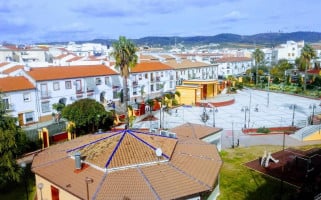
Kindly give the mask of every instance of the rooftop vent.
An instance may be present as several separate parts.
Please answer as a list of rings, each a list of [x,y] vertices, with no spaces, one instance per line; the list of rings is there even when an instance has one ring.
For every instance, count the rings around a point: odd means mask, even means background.
[[[81,164],[82,166],[81,161],[81,153],[79,152],[77,152],[74,154],[75,158],[75,166],[76,170],[80,170],[81,168]]]

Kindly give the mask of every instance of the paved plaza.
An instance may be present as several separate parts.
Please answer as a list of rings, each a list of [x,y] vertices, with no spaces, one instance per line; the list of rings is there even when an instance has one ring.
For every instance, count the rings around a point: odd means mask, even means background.
[[[204,111],[204,107],[190,106],[182,106],[175,109],[172,109],[170,113],[166,112],[160,114],[159,110],[152,113],[159,119],[155,121],[150,121],[138,122],[134,124],[134,128],[159,128],[159,123],[162,122],[162,128],[169,129],[185,123],[192,123],[201,124],[212,127],[215,121],[215,127],[224,129],[221,131],[222,148],[228,148],[232,146],[232,141],[236,144],[238,140],[240,146],[245,146],[265,144],[278,145],[282,145],[283,139],[283,135],[270,135],[255,137],[244,135],[241,130],[245,127],[250,128],[290,126],[293,124],[298,127],[302,127],[306,126],[308,122],[308,118],[312,113],[316,114],[321,113],[320,100],[313,99],[279,93],[270,92],[247,89],[243,89],[235,94],[224,94],[220,95],[215,99],[235,99],[235,103],[227,106],[217,107],[217,112],[213,112],[213,108],[205,108],[209,117],[206,123],[202,121],[201,116]],[[286,135],[285,145],[290,146],[302,145],[301,142],[294,139]],[[293,111],[293,105],[296,105]]]
[[[320,100],[312,99],[291,95],[247,89],[243,89],[235,94],[223,94],[222,96],[226,98],[235,99],[235,103],[227,106],[217,107],[217,112],[213,113],[212,108],[206,108],[206,112],[210,118],[205,123],[201,120],[201,116],[204,111],[204,107],[188,106],[182,106],[172,110],[170,114],[165,112],[164,117],[162,116],[162,122],[163,128],[172,128],[187,122],[212,126],[215,121],[215,126],[227,130],[240,130],[246,126],[246,128],[273,127],[286,126],[291,126],[293,122],[295,126],[302,127],[306,125],[309,116],[311,116],[313,111],[312,107],[315,105],[314,113],[321,113]],[[149,128],[149,126],[154,124],[159,126],[159,121],[151,122],[138,122],[134,127]],[[154,115],[159,118],[159,111],[155,111]],[[293,111],[293,105],[295,105],[295,109]]]

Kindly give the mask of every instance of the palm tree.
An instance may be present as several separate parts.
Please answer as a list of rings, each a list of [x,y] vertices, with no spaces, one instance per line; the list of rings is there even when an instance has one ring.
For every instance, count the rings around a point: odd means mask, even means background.
[[[128,99],[128,89],[127,80],[129,76],[130,72],[130,69],[134,67],[137,63],[138,58],[136,54],[137,49],[136,45],[125,37],[124,36],[120,36],[118,41],[114,43],[113,44],[113,51],[111,54],[115,59],[116,63],[114,64],[119,68],[120,74],[123,79],[123,100],[125,107],[125,128],[128,128],[129,126],[128,112],[127,111],[129,97]]]
[[[312,47],[310,45],[306,44],[305,44],[301,51],[301,57],[303,61],[304,59],[305,64],[305,68],[304,85],[304,92],[306,89],[306,79],[307,73],[306,75],[307,68],[310,69],[310,63],[311,59],[315,58],[316,57],[316,53]]]
[[[255,61],[256,71],[256,78],[255,76],[256,82],[256,86],[258,82],[258,65],[261,64],[264,59],[265,55],[264,52],[257,48],[256,49],[253,53],[253,55],[252,55]]]

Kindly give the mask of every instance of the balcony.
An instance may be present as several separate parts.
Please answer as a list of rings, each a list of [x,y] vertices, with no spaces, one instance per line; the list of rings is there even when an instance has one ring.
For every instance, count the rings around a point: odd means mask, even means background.
[[[42,100],[49,99],[51,98],[51,91],[41,91],[40,96]]]

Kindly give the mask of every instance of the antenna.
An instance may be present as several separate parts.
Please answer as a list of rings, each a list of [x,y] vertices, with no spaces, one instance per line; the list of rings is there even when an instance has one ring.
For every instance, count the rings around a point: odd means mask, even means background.
[[[157,148],[155,151],[155,152],[157,156],[157,157],[161,157],[162,156],[162,152],[161,148]]]

